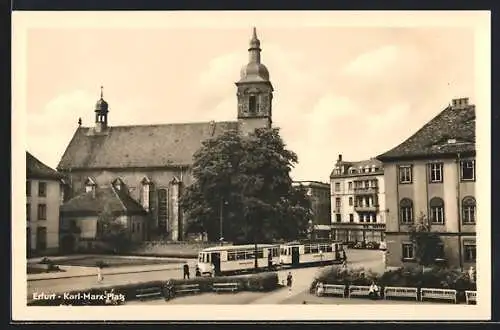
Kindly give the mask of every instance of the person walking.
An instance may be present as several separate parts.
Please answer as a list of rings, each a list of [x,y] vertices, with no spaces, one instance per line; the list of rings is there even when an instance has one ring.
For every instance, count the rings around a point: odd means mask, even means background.
[[[187,263],[185,263],[183,267],[183,279],[189,279],[190,277],[189,271],[189,267]]]
[[[195,277],[201,277],[201,273],[199,268],[200,267],[196,266],[195,271]]]
[[[97,282],[100,283],[104,280],[103,279],[102,270],[100,266],[98,266],[97,269]]]
[[[292,287],[293,277],[290,271],[287,276],[286,283],[287,281],[287,286],[289,290],[290,293],[292,289]]]
[[[342,266],[343,268],[347,268],[347,256],[345,250],[346,249],[342,249]]]

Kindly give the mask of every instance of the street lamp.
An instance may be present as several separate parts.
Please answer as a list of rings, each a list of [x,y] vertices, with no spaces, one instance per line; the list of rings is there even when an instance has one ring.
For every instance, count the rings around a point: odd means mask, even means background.
[[[224,205],[228,205],[227,201],[225,202],[222,197],[220,200],[220,237],[219,239],[221,247],[223,244],[224,239],[223,236],[223,209]]]

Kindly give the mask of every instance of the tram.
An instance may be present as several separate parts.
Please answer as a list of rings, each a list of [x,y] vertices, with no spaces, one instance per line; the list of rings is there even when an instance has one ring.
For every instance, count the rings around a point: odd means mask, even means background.
[[[280,261],[280,244],[258,244],[256,250],[254,244],[250,245],[241,245],[219,246],[207,248],[199,252],[197,264],[202,276],[212,276],[216,274],[225,275],[235,273],[243,272],[255,269],[255,252],[257,249],[257,263],[259,269],[274,268],[278,266]]]
[[[338,241],[321,242],[309,241],[300,242],[300,240],[283,244],[280,247],[280,265],[296,267],[303,265],[316,264],[320,263],[323,264],[330,264],[341,261],[342,242]]]

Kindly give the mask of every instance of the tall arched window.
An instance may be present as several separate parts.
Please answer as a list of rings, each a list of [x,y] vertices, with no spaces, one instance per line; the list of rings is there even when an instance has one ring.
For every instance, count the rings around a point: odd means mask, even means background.
[[[400,210],[400,223],[405,224],[409,224],[413,223],[413,201],[407,198],[403,198],[400,202],[399,208]]]
[[[475,224],[476,214],[476,202],[475,198],[471,196],[466,196],[462,201],[462,220],[464,224]]]
[[[255,95],[251,95],[249,98],[249,109],[250,113],[254,113],[257,112],[258,109],[257,104],[257,97]]]
[[[440,197],[435,197],[430,200],[429,204],[430,208],[430,219],[432,224],[444,224],[445,219],[444,218],[444,202]]]

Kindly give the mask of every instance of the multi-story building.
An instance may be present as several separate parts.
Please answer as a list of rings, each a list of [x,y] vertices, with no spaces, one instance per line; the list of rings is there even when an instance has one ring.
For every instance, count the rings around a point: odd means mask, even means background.
[[[385,222],[385,197],[384,170],[381,162],[376,159],[372,159],[354,162],[343,160],[340,154],[330,177],[331,181],[331,189],[332,231],[334,239],[346,242],[367,242],[374,241],[379,242],[384,240]]]
[[[386,229],[388,254],[386,258],[387,267],[397,267],[407,264],[415,263],[416,246],[410,241],[408,234],[409,227],[424,218],[430,225],[430,230],[439,234],[442,242],[439,259],[445,259],[449,266],[457,266],[464,269],[475,265],[476,256],[475,229],[476,217],[475,181],[476,177],[475,154],[475,106],[469,103],[468,98],[452,99],[452,104],[448,106],[413,135],[398,146],[377,157],[384,165],[384,173],[386,188],[386,202],[388,210]]]
[[[311,226],[311,238],[329,238],[331,229],[330,222],[330,187],[328,183],[326,183],[315,181],[295,181],[292,186],[302,186],[306,191],[311,201],[311,207],[313,215]]]
[[[40,161],[27,151],[26,153],[26,193],[27,199],[26,204],[27,230],[26,234],[27,250],[27,256],[33,255],[54,252],[58,251],[59,245],[59,236],[60,206],[62,202],[61,183],[62,176],[57,172]]]

